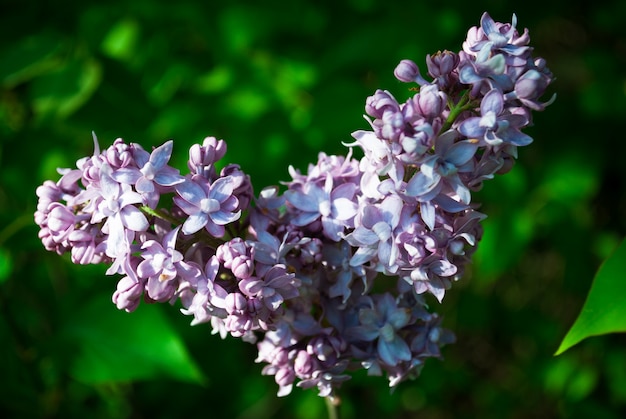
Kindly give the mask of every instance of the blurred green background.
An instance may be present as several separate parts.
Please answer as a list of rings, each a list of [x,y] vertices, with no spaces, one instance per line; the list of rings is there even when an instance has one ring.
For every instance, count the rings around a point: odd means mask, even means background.
[[[261,376],[253,345],[210,335],[209,325],[188,326],[190,320],[173,307],[142,305],[133,315],[118,311],[109,301],[118,279],[105,276],[102,266],[75,267],[65,258],[43,251],[32,216],[36,205],[35,188],[46,179],[57,179],[56,167],[73,167],[77,159],[92,153],[91,130],[105,148],[117,137],[149,147],[175,139],[173,164],[184,171],[188,147],[210,135],[228,140],[227,161],[241,164],[257,189],[286,179],[289,164],[304,170],[320,151],[343,154],[351,132],[369,127],[362,117],[365,99],[378,88],[387,89],[403,100],[408,88],[394,79],[392,70],[400,59],[411,58],[423,67],[425,54],[447,49],[458,51],[469,27],[477,24],[483,11],[506,23],[515,11],[521,28],[529,27],[536,55],[545,57],[557,80],[549,92],[558,92],[557,102],[535,117],[535,126],[527,131],[536,141],[520,151],[519,163],[510,174],[489,182],[473,200],[483,203],[485,235],[470,271],[434,309],[445,314],[445,325],[457,333],[458,342],[444,349],[445,361],[428,361],[419,380],[404,383],[390,395],[385,379],[358,374],[342,388],[341,418],[374,417],[407,418],[617,418],[626,416],[626,340],[622,334],[589,339],[557,358],[552,355],[581,308],[597,267],[626,233],[626,190],[624,124],[626,113],[626,34],[626,2],[541,1],[425,2],[307,0],[242,2],[141,0],[130,2],[1,0],[0,9],[0,415],[6,417],[174,418],[188,416],[218,418],[324,418],[326,408],[315,392],[296,389],[289,398],[277,399],[273,378]]]

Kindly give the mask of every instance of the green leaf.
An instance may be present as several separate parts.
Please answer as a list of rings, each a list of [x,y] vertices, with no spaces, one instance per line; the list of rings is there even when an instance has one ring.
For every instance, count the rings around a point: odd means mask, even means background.
[[[8,250],[4,249],[5,248],[0,247],[0,284],[6,282],[9,278],[13,270],[13,264],[12,260],[11,255]]]
[[[2,66],[0,66],[0,80],[4,88],[12,88],[17,85],[58,68],[61,64],[60,52],[63,48],[63,39],[50,33],[42,33],[35,36],[31,36],[13,43],[10,43],[8,47],[0,51],[0,62],[2,62]]]
[[[112,27],[102,42],[101,48],[106,55],[124,61],[128,61],[133,57],[139,34],[139,25],[134,20],[128,19],[123,19]]]
[[[221,92],[232,86],[234,79],[234,74],[232,69],[225,65],[219,65],[208,72],[198,77],[195,83],[196,92],[209,94]]]
[[[576,321],[563,340],[555,355],[558,355],[588,337],[617,332],[626,332],[626,282],[625,278],[626,266],[626,240],[624,240],[608,259],[603,262],[596,275],[584,306]]]
[[[37,78],[33,81],[31,93],[33,107],[36,115],[41,119],[51,118],[64,118],[70,115],[82,106],[92,95],[100,83],[102,75],[101,65],[94,59],[87,57],[76,57],[57,70]]]
[[[271,107],[267,95],[259,89],[257,89],[251,86],[239,86],[237,90],[232,93],[228,98],[226,103],[231,112],[238,115],[243,121],[250,121],[258,118]]]
[[[88,383],[121,382],[155,378],[165,376],[183,381],[193,382],[201,384],[205,382],[203,374],[188,353],[182,340],[158,305],[141,304],[133,314],[117,310],[108,298],[97,298],[75,317],[75,321],[68,325],[67,333],[73,340],[77,341],[79,349],[71,368],[71,373],[77,380]]]
[[[546,201],[554,201],[566,203],[571,208],[573,203],[587,200],[596,193],[598,185],[598,170],[590,156],[572,153],[564,155],[547,167],[545,175],[543,175],[544,181],[540,188]]]

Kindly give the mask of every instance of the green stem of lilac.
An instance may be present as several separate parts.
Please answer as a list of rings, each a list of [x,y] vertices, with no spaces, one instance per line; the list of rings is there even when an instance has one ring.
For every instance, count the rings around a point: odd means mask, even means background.
[[[335,397],[325,397],[325,401],[327,409],[329,419],[339,419],[339,403],[337,398]]]
[[[450,112],[445,122],[442,127],[441,132],[445,132],[450,129],[454,122],[461,113],[474,108],[475,106],[469,98],[469,92],[465,92],[458,102],[454,105],[450,105]]]
[[[141,211],[142,211],[147,215],[162,219],[169,222],[174,225],[180,225],[181,221],[170,215],[160,210],[151,208],[145,205],[140,207]]]

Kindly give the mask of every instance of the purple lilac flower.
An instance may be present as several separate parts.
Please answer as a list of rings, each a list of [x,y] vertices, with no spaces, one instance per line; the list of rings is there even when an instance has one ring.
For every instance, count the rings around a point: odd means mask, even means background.
[[[192,234],[204,228],[214,237],[223,237],[225,233],[225,225],[238,220],[241,214],[241,210],[236,210],[239,204],[237,198],[232,195],[235,187],[234,179],[228,176],[219,178],[210,185],[201,177],[195,176],[176,186],[176,192],[180,195],[173,198],[175,203],[189,216],[182,226],[182,232],[188,235]]]
[[[141,279],[137,280],[129,276],[125,276],[117,283],[117,288],[112,298],[113,303],[117,306],[118,309],[130,312],[134,311],[138,306],[144,291],[145,283],[145,279]]]
[[[270,317],[270,309],[260,299],[254,298],[246,298],[246,296],[238,292],[228,293],[225,299],[225,309],[227,313],[224,323],[225,327],[232,336],[245,338],[246,337],[250,340],[255,340],[253,331],[262,330],[269,330],[267,323]]]
[[[162,244],[155,240],[148,240],[143,243],[141,256],[144,260],[138,265],[136,271],[139,277],[148,279],[147,286],[147,292],[149,297],[156,301],[167,301],[173,297],[178,285],[175,280],[179,276],[183,278],[191,278],[199,275],[199,270],[195,267],[184,261],[183,255],[176,249],[176,240],[180,227],[177,227],[166,234],[163,238]]]
[[[368,342],[376,340],[377,344],[377,351],[378,355],[383,362],[388,365],[393,366],[397,365],[400,361],[407,361],[411,359],[411,352],[407,343],[397,332],[409,323],[410,315],[406,309],[398,307],[393,297],[389,294],[383,294],[377,301],[371,300],[368,306],[359,310],[359,325],[348,329],[347,333],[351,338]]]
[[[37,209],[34,215],[35,222],[40,228],[38,235],[47,250],[56,252],[62,254],[71,249],[71,245],[67,241],[69,237],[75,228],[74,224],[79,222],[79,218],[75,215],[74,210],[70,209],[67,204],[73,202],[78,195],[83,191],[78,187],[77,182],[81,175],[80,170],[73,170],[71,171],[66,171],[58,182],[47,181],[36,189],[36,194],[38,197]],[[88,220],[91,216],[85,215],[84,221]]]
[[[276,225],[280,223],[281,215],[281,209],[284,205],[286,200],[284,196],[279,194],[278,187],[274,186],[263,188],[254,201],[255,205],[251,209],[249,217],[251,233],[257,235],[267,231],[270,225]]]
[[[347,241],[342,241],[336,245],[325,245],[323,251],[323,262],[328,270],[329,277],[334,283],[328,288],[328,295],[332,298],[341,296],[343,304],[349,299],[352,294],[354,288],[353,283],[354,279],[360,279],[363,286],[363,292],[368,291],[372,277],[363,265],[350,266],[350,260],[352,256],[352,251],[351,247]]]
[[[481,102],[480,110],[481,112],[481,117],[471,117],[464,120],[458,127],[458,131],[463,135],[467,137],[480,139],[489,145],[493,146],[497,146],[503,143],[507,143],[517,146],[524,146],[532,143],[532,138],[527,135],[522,133],[520,129],[528,125],[529,121],[522,115],[504,113],[504,97],[500,91],[493,89],[487,93]]]
[[[413,106],[417,113],[428,120],[431,120],[441,115],[447,105],[447,95],[439,89],[438,84],[423,85],[418,94],[417,94],[412,98]]]
[[[363,213],[356,228],[344,238],[349,244],[357,249],[350,261],[350,266],[360,266],[376,257],[386,270],[393,272],[397,269],[396,261],[398,254],[398,248],[394,241],[394,229],[398,225],[403,204],[402,199],[395,195],[389,195],[378,205],[368,205],[363,208]]]
[[[441,353],[440,349],[442,345],[454,343],[455,337],[450,331],[441,327],[442,319],[441,317],[434,313],[429,316],[426,322],[418,326],[414,337],[411,341],[410,348],[413,353],[424,354],[421,356],[428,356],[439,357]]]
[[[345,373],[348,367],[348,360],[344,359],[333,364],[332,366],[320,369],[316,369],[310,374],[311,378],[301,380],[297,385],[299,388],[308,388],[317,387],[319,397],[323,397],[330,398],[331,402],[336,402],[336,397],[335,393],[342,383],[350,379],[349,375]]]
[[[346,156],[328,155],[322,152],[318,153],[318,160],[316,164],[309,164],[306,175],[302,175],[292,166],[289,167],[289,173],[293,180],[290,184],[291,189],[297,186],[295,184],[303,185],[309,182],[323,184],[327,176],[332,176],[335,185],[339,185],[345,183],[351,183],[358,184],[358,180],[361,175],[358,161],[352,158],[352,150],[350,147]]]
[[[383,139],[393,142],[397,142],[406,127],[404,116],[400,105],[390,92],[381,90],[377,90],[373,96],[368,97],[365,109],[367,114],[375,118],[371,123],[377,136]]]
[[[265,333],[265,339],[258,344],[258,356],[255,362],[264,362],[268,364],[262,370],[262,375],[273,375],[279,387],[278,396],[285,396],[291,393],[293,387],[293,383],[295,379],[295,372],[292,366],[293,353],[290,357],[290,351],[280,346],[276,345],[274,336],[271,332]]]
[[[130,145],[124,142],[123,138],[117,138],[111,146],[104,151],[102,157],[113,169],[117,170],[121,168],[125,168],[136,164],[135,158],[133,156],[133,151],[139,145]],[[98,150],[97,139],[94,132],[94,142]],[[96,150],[96,155],[99,154]]]
[[[515,81],[515,85],[513,91],[506,94],[504,99],[508,100],[517,99],[525,106],[536,111],[542,111],[556,99],[556,95],[553,95],[551,99],[544,103],[539,102],[538,98],[542,96],[553,77],[550,73],[543,73],[535,69],[531,68],[523,74]]]
[[[378,190],[381,181],[380,176],[388,176],[398,183],[404,177],[404,166],[397,156],[404,150],[398,142],[390,147],[389,142],[377,136],[374,132],[359,130],[351,135],[357,140],[353,145],[358,145],[364,150],[365,154],[360,164],[362,175],[360,184],[361,192],[364,196],[376,199],[383,197]]]
[[[439,255],[433,254],[424,259],[421,264],[412,271],[410,275],[404,278],[407,282],[412,283],[417,294],[428,292],[432,294],[441,302],[444,296],[446,290],[450,288],[451,284],[450,279],[454,277],[458,270],[457,266],[453,264],[445,258],[441,258]]]
[[[105,255],[106,243],[106,235],[102,233],[101,229],[91,224],[87,224],[80,229],[73,231],[69,237],[69,242],[71,246],[71,259],[74,264],[94,264],[98,263],[109,262],[110,258]]]
[[[251,298],[257,298],[263,301],[266,307],[272,311],[276,311],[282,304],[286,300],[298,296],[298,289],[299,281],[293,273],[288,273],[285,266],[276,264],[266,272],[263,278],[250,277],[244,279],[239,282],[239,287],[242,293]]]
[[[517,18],[513,13],[512,24],[507,24],[497,23],[490,17],[488,13],[484,13],[481,18],[481,24],[480,28],[472,28],[468,34],[468,39],[463,45],[463,49],[469,53],[476,54],[479,61],[483,61],[494,51],[503,52],[511,56],[519,56],[528,52],[529,48],[527,45],[529,41],[528,29],[520,36],[516,30]]]
[[[254,267],[254,247],[239,237],[236,237],[231,240],[219,246],[216,251],[216,255],[219,261],[222,262],[224,267],[231,270],[237,279],[246,279],[253,275]]]
[[[216,278],[220,268],[220,264],[216,256],[211,256],[207,262],[203,272],[198,276],[195,288],[191,293],[190,301],[183,303],[184,308],[180,310],[183,314],[195,316],[190,324],[194,325],[218,319],[226,316],[225,310],[227,293],[222,287],[215,283]],[[217,322],[215,326],[220,327]]]
[[[477,141],[465,140],[454,142],[457,134],[453,131],[449,131],[437,138],[435,146],[435,154],[426,157],[421,163],[419,171],[407,182],[405,194],[409,197],[416,197],[420,204],[424,221],[429,228],[433,229],[435,221],[433,204],[436,197],[446,188],[453,193],[452,197],[464,204],[469,204],[471,197],[469,190],[458,174],[473,171],[473,158],[478,146]]]
[[[304,174],[289,166],[290,179],[283,194],[278,187],[266,187],[254,199],[250,178],[234,163],[218,171],[215,164],[226,155],[226,143],[211,136],[190,148],[186,177],[168,165],[174,144],[171,140],[149,153],[136,144],[126,144],[120,137],[102,153],[94,134],[94,155],[77,160],[76,169],[61,169],[59,182],[47,181],[37,189],[38,201],[35,219],[44,248],[59,253],[70,252],[73,263],[108,263],[107,275],[122,275],[112,299],[117,308],[132,312],[141,301],[173,303],[180,298],[183,314],[193,316],[192,324],[211,323],[212,332],[257,344],[263,375],[274,375],[280,397],[289,394],[294,386],[318,389],[319,395],[337,401],[336,392],[354,367],[366,369],[369,375],[386,375],[391,387],[417,376],[428,358],[441,358],[441,347],[455,339],[441,324],[441,318],[428,310],[423,294],[430,293],[441,302],[447,289],[462,275],[482,235],[481,215],[471,203],[471,191],[479,190],[485,180],[512,169],[518,148],[533,140],[521,131],[530,124],[532,110],[542,110],[555,99],[542,102],[540,98],[554,78],[543,59],[533,57],[527,30],[517,33],[515,15],[511,23],[498,23],[485,13],[478,27],[471,28],[460,52],[443,51],[426,57],[427,72],[433,81],[424,80],[415,61],[402,60],[393,72],[399,80],[415,84],[408,99],[400,104],[390,92],[380,89],[366,99],[365,110],[370,129],[355,131],[346,156],[320,155]],[[353,147],[360,147],[363,157],[358,160],[352,158]],[[173,199],[159,199],[170,192]]]
[[[189,151],[189,156],[188,167],[192,175],[199,175],[210,181],[216,180],[216,170],[214,164],[222,158],[223,158],[227,150],[226,142],[222,140],[218,140],[214,137],[206,137],[204,140],[202,145],[198,144],[194,144]]]
[[[54,243],[61,243],[66,241],[74,230],[75,226],[79,221],[78,217],[66,206],[58,202],[53,202],[48,208],[48,213],[47,226]]]
[[[130,312],[134,311],[137,308],[144,293],[147,279],[138,277],[136,273],[136,269],[140,261],[140,258],[134,257],[130,262],[130,269],[127,269],[128,273],[118,281],[116,290],[112,297],[112,302],[116,305],[118,309]]]
[[[482,61],[476,61],[469,58],[465,55],[462,55],[462,59],[459,71],[459,79],[461,83],[472,85],[471,94],[472,97],[480,97],[487,91],[496,88],[500,90],[507,91],[513,87],[513,81],[505,74],[506,68],[506,61],[503,55],[499,54]]]
[[[453,52],[446,50],[442,52],[440,51],[432,55],[427,55],[426,60],[429,75],[434,78],[438,86],[442,89],[446,89],[455,85],[458,81],[458,76],[455,72],[460,62],[460,58],[459,55]]]
[[[413,212],[407,205],[403,210],[400,219],[400,230],[396,237],[397,244],[398,242],[400,271],[403,271],[407,269],[412,270],[414,266],[419,266],[426,257],[437,251],[437,243],[431,232],[417,215]]]
[[[183,177],[179,175],[179,171],[167,165],[172,153],[173,141],[171,140],[154,149],[150,154],[136,145],[133,151],[134,160],[137,166],[136,168],[127,167],[123,167],[113,172],[111,176],[118,182],[127,184],[134,185],[136,191],[145,197],[147,205],[154,209],[158,205],[159,195],[159,186],[164,187],[170,187],[181,183],[185,181]]]
[[[259,262],[268,266],[273,266],[277,264],[285,264],[287,254],[295,249],[311,240],[307,236],[296,241],[288,242],[289,235],[285,233],[281,241],[277,237],[264,231],[258,231],[256,240],[252,240],[248,243],[254,248],[254,259]]]
[[[285,196],[288,202],[299,210],[291,222],[297,226],[306,226],[320,218],[325,236],[334,241],[339,241],[341,234],[345,228],[350,226],[350,220],[356,215],[357,205],[353,200],[356,190],[356,185],[352,183],[345,183],[334,188],[332,176],[328,175],[322,188],[313,183],[306,183],[301,191],[291,189],[285,192]]]
[[[394,74],[397,79],[403,82],[409,83],[413,82],[422,85],[429,83],[422,77],[420,73],[419,68],[412,60],[404,59],[397,65],[394,71]]]
[[[143,243],[141,249],[143,250],[141,255],[144,260],[138,265],[137,270],[138,275],[143,278],[158,277],[158,281],[166,281],[174,279],[178,275],[176,264],[183,261],[183,255],[175,248],[177,235],[180,228],[177,227],[165,236],[161,244],[155,240],[149,240]]]
[[[132,191],[129,185],[121,184],[115,181],[112,176],[112,170],[106,162],[102,167],[100,178],[100,194],[101,198],[96,201],[98,205],[91,218],[91,223],[98,223],[107,218],[102,229],[108,234],[107,241],[106,254],[112,258],[126,253],[130,245],[126,233],[126,229],[133,232],[145,231],[149,228],[149,223],[145,216],[134,204],[143,204],[143,198],[136,192]]]
[[[238,207],[235,209],[244,211],[248,209],[249,205],[253,198],[253,190],[251,181],[249,176],[240,169],[239,165],[233,164],[229,164],[221,170],[220,175],[222,177],[229,177],[233,179],[233,195],[238,199]]]

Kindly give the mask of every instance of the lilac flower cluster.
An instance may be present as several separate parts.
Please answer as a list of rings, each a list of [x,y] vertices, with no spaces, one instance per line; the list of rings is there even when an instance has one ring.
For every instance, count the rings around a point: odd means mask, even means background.
[[[40,201],[35,216],[45,248],[60,254],[70,252],[73,263],[110,263],[107,274],[122,274],[112,299],[119,309],[133,311],[143,298],[146,302],[180,302],[183,313],[194,317],[192,324],[210,322],[214,333],[234,336],[258,345],[258,362],[264,363],[263,374],[274,375],[281,396],[289,394],[293,386],[318,388],[320,396],[331,397],[353,369],[364,368],[372,375],[386,374],[391,387],[418,374],[426,358],[441,357],[440,347],[455,340],[452,333],[442,328],[440,316],[427,310],[424,294],[432,294],[440,302],[453,282],[460,278],[481,236],[482,215],[471,201],[471,192],[481,188],[483,181],[511,169],[519,148],[533,140],[521,130],[531,124],[531,110],[543,110],[550,102],[539,101],[553,77],[541,58],[533,58],[527,31],[517,33],[515,15],[511,24],[496,23],[485,13],[479,27],[471,28],[460,52],[443,51],[426,58],[427,81],[414,62],[403,59],[394,71],[400,81],[417,84],[408,100],[399,103],[388,91],[379,90],[367,99],[365,108],[371,129],[354,132],[346,156],[320,155],[304,174],[292,167],[284,192],[269,186],[254,198],[249,177],[236,165],[216,166],[226,153],[226,142],[210,137],[190,148],[187,175],[169,166],[173,144],[171,140],[150,152],[119,139],[101,153],[97,141],[94,155],[77,161],[77,169],[62,171],[59,182],[47,181],[36,190]],[[353,157],[354,147],[363,151],[360,160]]]

